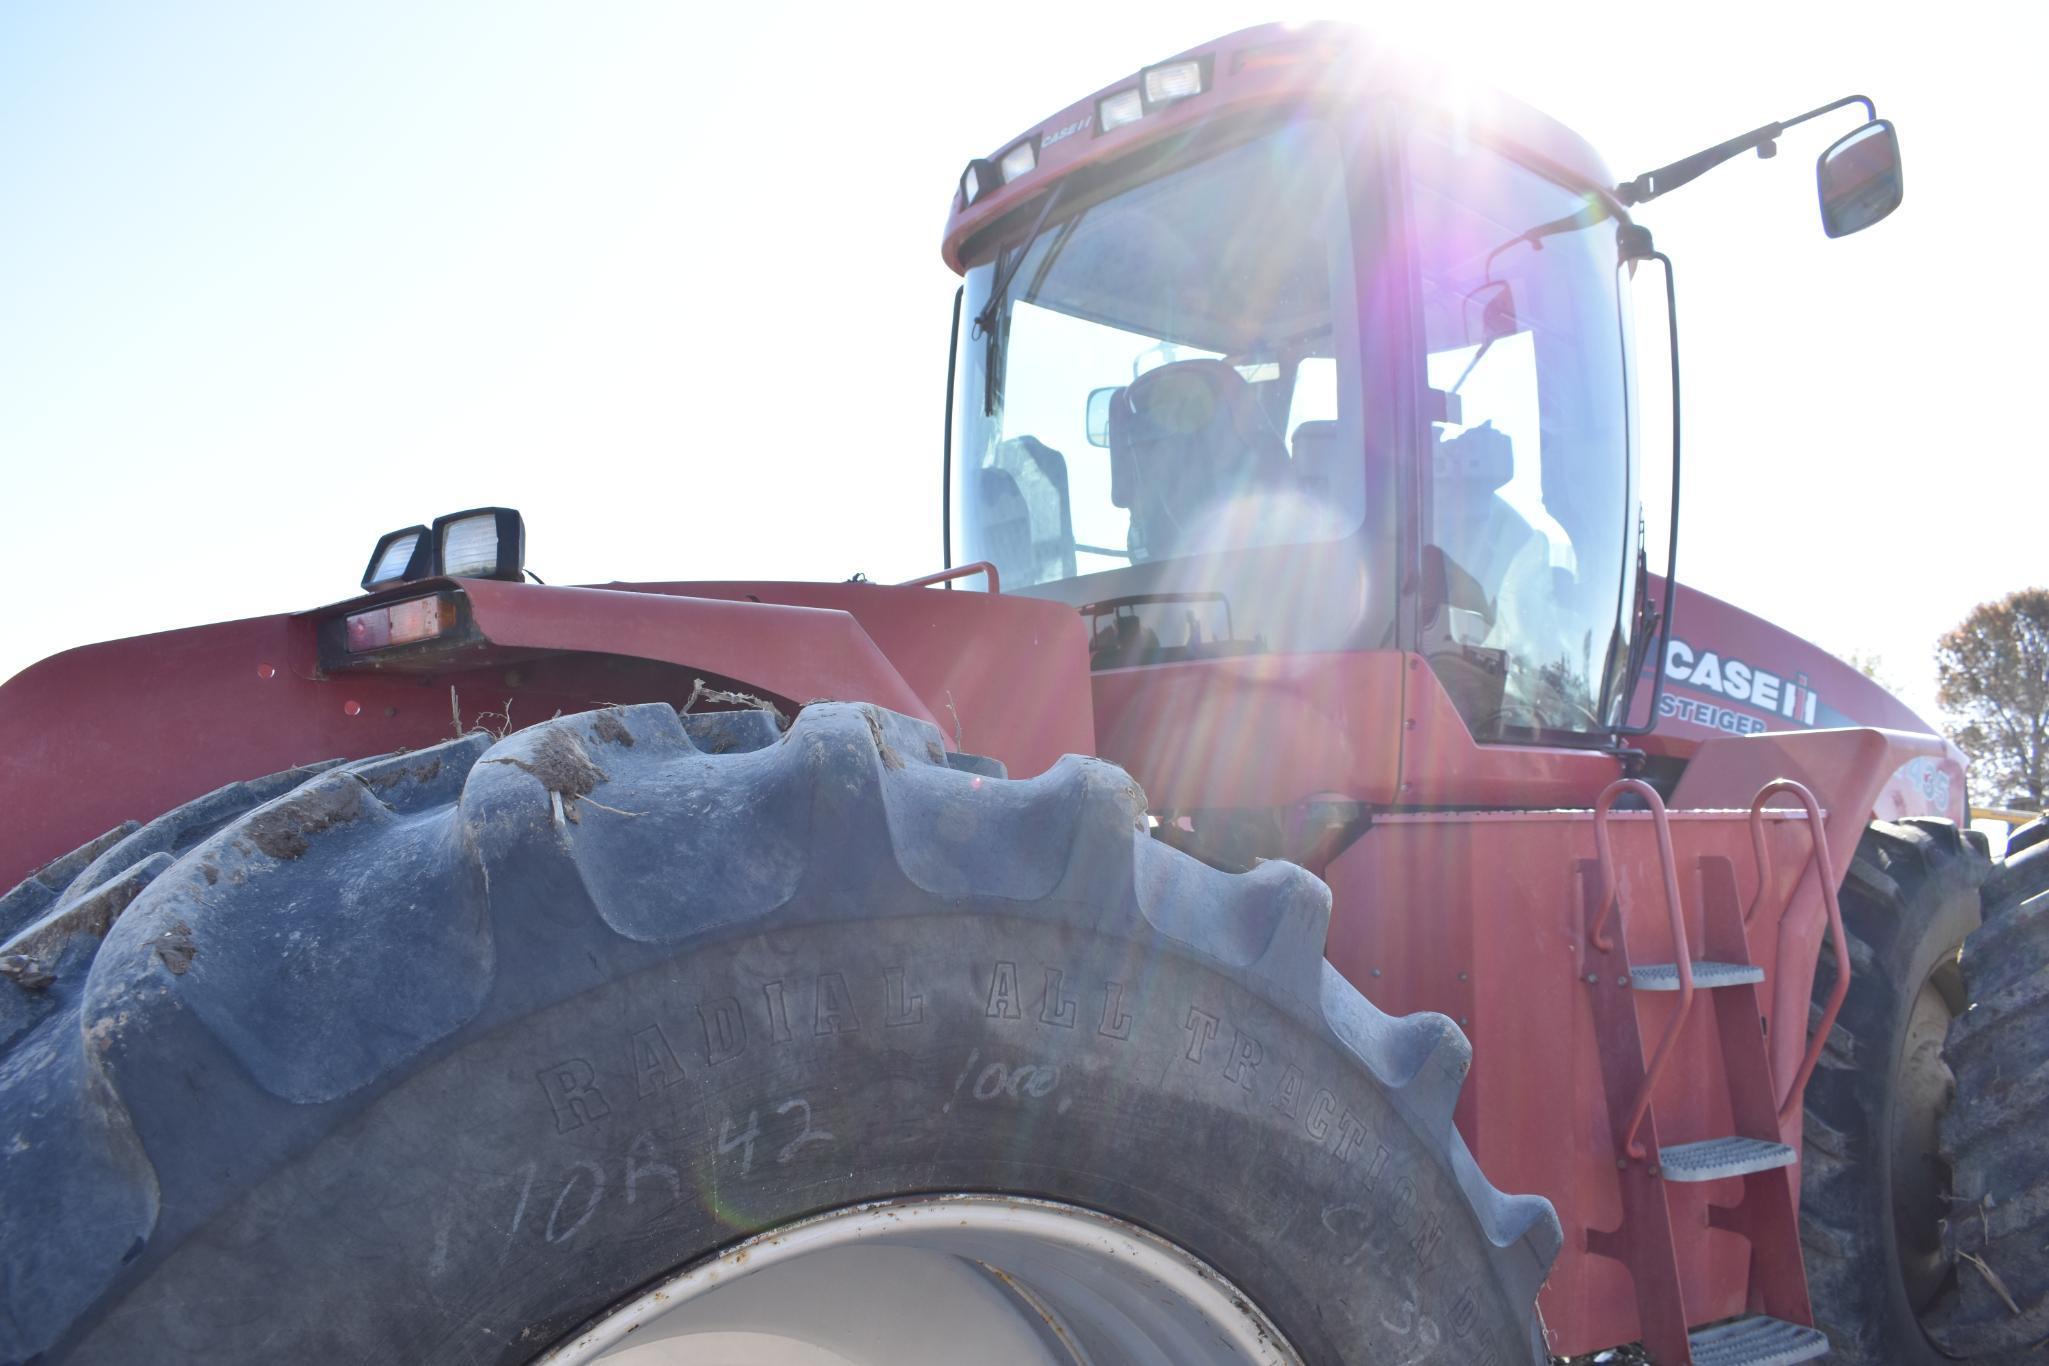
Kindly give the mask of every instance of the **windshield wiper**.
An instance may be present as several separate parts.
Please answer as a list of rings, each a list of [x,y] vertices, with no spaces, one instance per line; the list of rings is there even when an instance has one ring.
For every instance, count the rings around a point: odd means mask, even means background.
[[[1068,182],[1064,179],[1054,185],[1013,257],[1006,263],[999,263],[987,302],[974,318],[977,336],[991,335],[1009,287],[1047,219],[1060,200]]]
[[[1000,320],[1008,291],[1048,218],[1061,199],[1068,181],[1064,179],[1054,185],[1014,254],[1007,259],[999,259],[988,300],[973,320],[974,334],[985,339],[984,374],[984,414],[992,417],[996,412],[999,387],[998,368],[1001,357]],[[1045,274],[1043,265],[1033,286],[1034,292]],[[1071,219],[1063,228],[1063,235],[1074,225]]]

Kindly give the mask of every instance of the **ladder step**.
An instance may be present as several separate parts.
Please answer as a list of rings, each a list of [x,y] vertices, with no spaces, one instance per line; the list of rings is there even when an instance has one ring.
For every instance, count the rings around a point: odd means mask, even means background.
[[[1830,1345],[1825,1334],[1819,1330],[1760,1315],[1743,1318],[1692,1331],[1689,1340],[1694,1366],[1783,1366],[1815,1359],[1826,1354]]]
[[[1704,1182],[1794,1165],[1797,1155],[1792,1147],[1767,1140],[1730,1136],[1667,1146],[1661,1149],[1658,1159],[1665,1180],[1685,1182]]]
[[[1755,965],[1702,961],[1694,961],[1691,966],[1696,987],[1710,989],[1762,982],[1765,977],[1763,968]],[[1636,965],[1630,968],[1631,985],[1635,990],[1677,992],[1680,988],[1677,963],[1653,963]]]

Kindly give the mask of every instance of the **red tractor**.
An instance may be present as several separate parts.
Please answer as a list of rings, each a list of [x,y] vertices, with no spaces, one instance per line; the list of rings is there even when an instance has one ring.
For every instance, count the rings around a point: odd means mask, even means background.
[[[1263,27],[1146,67],[968,165],[942,248],[958,273],[947,436],[945,570],[909,584],[663,583],[571,588],[527,583],[519,515],[481,508],[384,536],[355,598],[331,607],[95,645],[44,660],[0,688],[0,980],[0,1361],[1523,1363],[1636,1341],[1659,1363],[1991,1360],[2049,1333],[2049,1267],[2028,1140],[2039,1087],[2040,851],[1990,865],[1967,833],[1961,756],[1893,698],[1813,646],[1650,570],[1639,486],[1632,290],[1671,307],[1671,269],[1630,209],[1817,116],[1863,111],[1817,164],[1825,230],[1857,232],[1900,202],[1897,142],[1866,99],[1842,100],[1618,185],[1586,144],[1534,110],[1418,75],[1346,29]],[[684,519],[758,504],[757,490],[697,480],[675,498]]]

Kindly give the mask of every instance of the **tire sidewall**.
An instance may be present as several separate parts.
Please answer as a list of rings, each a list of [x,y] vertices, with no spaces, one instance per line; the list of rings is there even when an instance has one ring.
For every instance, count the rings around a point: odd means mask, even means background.
[[[1945,859],[1923,843],[1914,850],[1923,861],[1926,880],[1915,890],[1902,883],[1899,903],[1861,893],[1853,879],[1845,883],[1842,905],[1846,932],[1870,954],[1853,953],[1852,978],[1835,1030],[1852,1042],[1853,1066],[1817,1069],[1805,1098],[1808,1111],[1845,1136],[1860,1169],[1850,1210],[1832,1203],[1832,1212],[1850,1214],[1858,1245],[1883,1255],[1883,1274],[1866,1281],[1859,1323],[1831,1325],[1837,1333],[1881,1325],[1881,1335],[1866,1343],[1883,1343],[1884,1361],[1929,1366],[1948,1361],[1928,1342],[1907,1296],[1892,1208],[1896,1164],[1913,1156],[1893,1152],[1893,1120],[1912,1007],[1923,986],[1944,959],[1953,957],[1980,920],[1979,896],[1962,860]],[[1824,1003],[1830,976],[1817,979],[1815,1001]],[[1840,1184],[1816,1196],[1837,1203],[1843,1194]],[[1859,858],[1865,857],[1875,836],[1869,836]],[[1829,1307],[1817,1299],[1818,1314]]]
[[[237,1200],[159,1264],[81,1343],[76,1360],[294,1359],[524,1362],[647,1284],[757,1232],[821,1210],[921,1192],[994,1191],[1078,1204],[1133,1221],[1189,1249],[1253,1298],[1309,1361],[1358,1361],[1358,1346],[1398,1325],[1427,1359],[1516,1361],[1517,1316],[1491,1282],[1481,1238],[1441,1154],[1311,1011],[1272,1000],[1198,957],[1026,912],[933,914],[927,913],[734,933],[456,1041],[319,1144]]]

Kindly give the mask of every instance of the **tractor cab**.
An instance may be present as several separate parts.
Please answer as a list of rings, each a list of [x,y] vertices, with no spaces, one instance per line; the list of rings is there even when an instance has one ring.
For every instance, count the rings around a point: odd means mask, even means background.
[[[1227,659],[1397,652],[1426,668],[1459,744],[1598,750],[1654,725],[1671,600],[1655,601],[1644,545],[1634,385],[1633,289],[1668,307],[1670,270],[1627,209],[1771,141],[1791,124],[1861,100],[1843,100],[1619,185],[1584,140],[1532,108],[1420,72],[1343,27],[1251,29],[1147,70],[1072,107],[962,175],[943,249],[963,278],[954,330],[947,482],[947,563],[992,563],[1004,588],[1088,609],[1096,670]],[[1874,120],[1825,153],[1818,168],[1825,230],[1837,236],[1875,222],[1900,201],[1891,126]],[[1648,359],[1663,368],[1677,332]]]
[[[1064,144],[1101,153],[1053,181],[1031,138],[993,165],[1017,210],[959,239],[965,274],[957,329],[949,501],[951,556],[996,564],[1005,590],[1128,609],[1093,652],[1100,667],[1219,655],[1412,649],[1424,655],[1476,739],[1584,742],[1604,737],[1624,718],[1637,592],[1637,508],[1628,388],[1630,337],[1618,238],[1628,223],[1592,153],[1543,120],[1544,156],[1511,124],[1464,125],[1385,92],[1312,83],[1295,102],[1233,101],[1233,82],[1267,85],[1290,64],[1334,61],[1308,36],[1292,47],[1227,49],[1144,74],[1133,89],[1099,98]],[[964,221],[991,195],[984,189],[959,206]],[[963,202],[984,175],[971,167]]]

